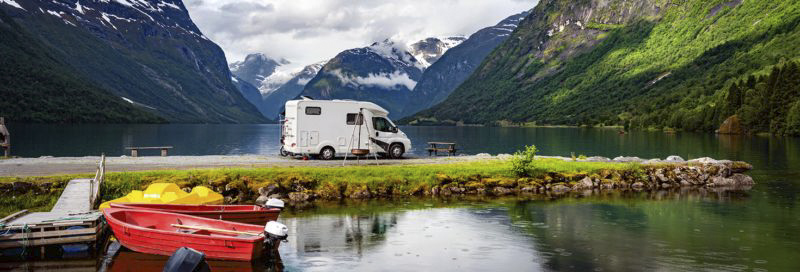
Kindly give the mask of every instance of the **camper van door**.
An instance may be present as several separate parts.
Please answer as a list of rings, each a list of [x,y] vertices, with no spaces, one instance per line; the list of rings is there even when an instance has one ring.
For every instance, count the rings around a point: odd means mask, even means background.
[[[380,147],[378,152],[388,152],[389,146],[392,143],[393,139],[397,137],[398,129],[387,117],[376,116],[372,118],[372,123],[374,131],[374,135],[375,143]]]

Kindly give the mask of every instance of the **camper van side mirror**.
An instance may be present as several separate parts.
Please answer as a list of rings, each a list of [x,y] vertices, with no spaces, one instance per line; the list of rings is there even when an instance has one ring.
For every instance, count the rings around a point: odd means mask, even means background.
[[[392,127],[391,130],[392,133],[397,133],[398,132],[398,128],[396,127]]]

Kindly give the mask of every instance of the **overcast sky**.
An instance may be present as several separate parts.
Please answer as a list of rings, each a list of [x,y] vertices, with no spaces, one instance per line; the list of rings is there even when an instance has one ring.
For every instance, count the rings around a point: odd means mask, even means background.
[[[313,0],[186,0],[185,3],[193,20],[205,35],[222,47],[229,62],[241,60],[249,53],[260,52],[275,58],[285,58],[293,62],[293,66],[302,66],[331,58],[343,50],[366,46],[373,42],[391,38],[406,41],[415,41],[426,37],[446,35],[469,35],[484,27],[490,26],[511,15],[533,8],[539,0]]]

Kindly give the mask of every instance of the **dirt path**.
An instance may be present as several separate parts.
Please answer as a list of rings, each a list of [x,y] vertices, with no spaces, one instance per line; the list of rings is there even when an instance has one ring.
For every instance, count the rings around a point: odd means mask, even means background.
[[[107,171],[112,172],[139,171],[163,169],[192,169],[230,167],[244,167],[248,168],[269,167],[300,167],[304,166],[321,167],[342,167],[343,160],[339,159],[330,161],[293,159],[275,156],[240,155],[242,156],[181,156],[159,157],[106,157]],[[0,176],[46,176],[62,174],[71,174],[94,173],[100,157],[44,157],[42,158],[17,158],[0,160]],[[429,164],[448,163],[481,159],[488,159],[484,156],[458,156],[456,157],[411,157],[399,160],[379,159],[377,164],[386,165]],[[375,165],[376,160],[361,160],[360,165]],[[355,161],[348,159],[345,165],[357,165]]]

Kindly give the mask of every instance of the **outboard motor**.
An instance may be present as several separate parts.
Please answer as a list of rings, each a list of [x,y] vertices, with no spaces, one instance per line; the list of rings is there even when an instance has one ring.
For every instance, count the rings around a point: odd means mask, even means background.
[[[281,241],[285,241],[288,236],[288,227],[281,223],[275,221],[271,221],[266,224],[264,229],[265,237],[265,252],[269,254],[268,256],[270,259],[274,259],[274,256],[278,254],[277,250],[279,245]]]
[[[266,207],[269,208],[276,208],[282,210],[284,207],[284,201],[281,200],[276,198],[269,198],[265,204]]]
[[[210,268],[208,264],[205,260],[205,254],[192,248],[182,247],[173,253],[173,254],[168,260],[164,267],[163,272],[182,272],[186,271],[197,272],[211,272]]]

